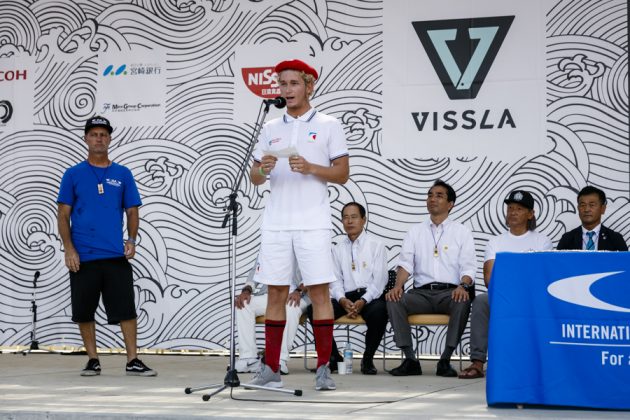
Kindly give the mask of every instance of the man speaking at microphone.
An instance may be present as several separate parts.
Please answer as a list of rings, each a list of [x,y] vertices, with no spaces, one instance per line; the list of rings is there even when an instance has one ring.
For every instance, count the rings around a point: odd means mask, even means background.
[[[316,390],[332,390],[336,388],[327,365],[331,352],[334,317],[329,294],[329,285],[334,279],[331,248],[331,212],[327,188],[328,182],[344,184],[349,178],[349,157],[343,128],[337,119],[319,112],[311,106],[309,98],[313,93],[318,74],[314,68],[300,60],[281,61],[275,68],[281,95],[286,100],[287,110],[282,117],[271,120],[263,128],[253,155],[254,162],[250,171],[250,179],[254,185],[263,185],[269,177],[271,192],[267,200],[263,217],[261,237],[261,248],[255,280],[268,285],[268,297],[265,328],[265,364],[250,383],[258,386],[283,387],[278,364],[286,319],[285,306],[292,278],[294,256],[312,301],[314,316],[313,326],[317,356]]]

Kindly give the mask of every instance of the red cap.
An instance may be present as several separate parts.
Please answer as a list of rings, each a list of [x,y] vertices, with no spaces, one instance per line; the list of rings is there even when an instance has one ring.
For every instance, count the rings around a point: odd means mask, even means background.
[[[274,69],[276,73],[280,73],[282,71],[286,70],[290,70],[303,71],[304,73],[312,75],[316,79],[318,79],[318,74],[316,70],[312,67],[306,63],[300,60],[295,59],[293,60],[283,61],[276,65]]]

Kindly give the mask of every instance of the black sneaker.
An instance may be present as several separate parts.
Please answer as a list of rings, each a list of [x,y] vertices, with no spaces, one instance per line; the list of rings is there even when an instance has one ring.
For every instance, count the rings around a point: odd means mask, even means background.
[[[126,364],[126,374],[130,376],[145,376],[143,377],[157,376],[157,372],[151,369],[147,366],[140,360],[137,358],[135,358]]]
[[[85,368],[81,371],[80,375],[83,376],[97,376],[101,374],[101,368],[100,363],[98,359],[89,359],[87,363]]]

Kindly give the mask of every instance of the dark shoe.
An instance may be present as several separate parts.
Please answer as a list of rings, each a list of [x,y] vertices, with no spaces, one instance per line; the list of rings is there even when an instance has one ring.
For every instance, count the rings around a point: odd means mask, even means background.
[[[329,362],[328,366],[330,370],[331,373],[339,371],[338,370],[338,364],[337,360],[331,359]],[[317,371],[317,370],[318,369],[314,370]]]
[[[438,376],[447,377],[456,377],[458,376],[457,372],[451,365],[448,360],[440,360],[437,365],[436,375]]]
[[[422,372],[419,361],[412,359],[405,359],[399,367],[392,369],[389,373],[394,376],[403,376],[418,375],[422,375]]]
[[[81,371],[81,376],[97,376],[101,374],[101,368],[100,363],[98,359],[89,359],[87,363],[85,368]]]
[[[377,369],[376,369],[372,360],[367,360],[363,359],[361,362],[361,373],[365,375],[376,375],[377,373]]]
[[[157,376],[157,372],[151,369],[147,366],[139,359],[135,358],[126,364],[126,375],[131,376],[141,376],[146,377]]]

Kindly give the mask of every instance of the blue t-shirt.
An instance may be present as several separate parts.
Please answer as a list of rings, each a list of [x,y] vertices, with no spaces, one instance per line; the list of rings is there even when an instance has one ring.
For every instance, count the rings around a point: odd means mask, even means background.
[[[123,225],[123,214],[125,209],[142,205],[141,199],[131,171],[124,166],[112,162],[108,168],[95,167],[84,161],[66,170],[61,182],[57,202],[71,206],[71,234],[73,243],[79,255],[81,261],[86,261],[119,257],[124,256]],[[99,195],[98,182],[103,184],[104,193]]]

